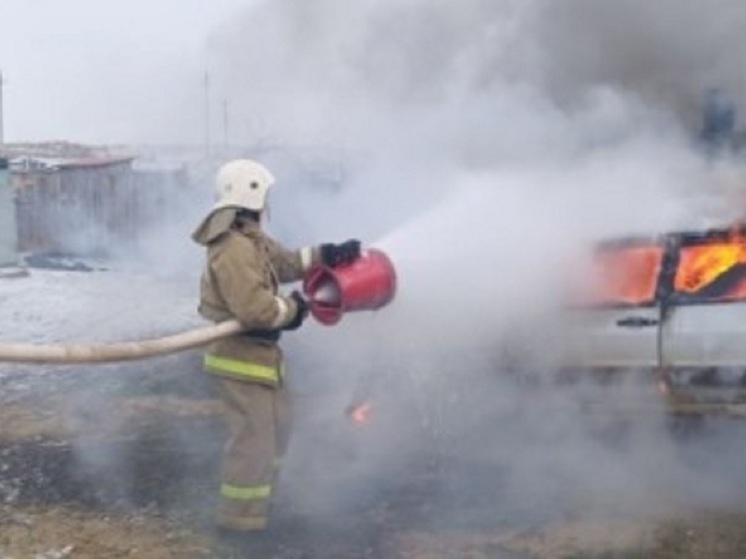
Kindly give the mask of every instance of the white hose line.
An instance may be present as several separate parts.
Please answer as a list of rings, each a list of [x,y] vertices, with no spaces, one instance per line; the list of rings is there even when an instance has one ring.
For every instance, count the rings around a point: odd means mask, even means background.
[[[8,343],[0,343],[0,362],[43,363],[60,364],[113,362],[139,359],[177,352],[207,344],[215,340],[235,334],[244,329],[236,319],[213,325],[195,329],[181,333],[160,338],[129,342],[124,342],[94,345],[73,344],[67,345]]]

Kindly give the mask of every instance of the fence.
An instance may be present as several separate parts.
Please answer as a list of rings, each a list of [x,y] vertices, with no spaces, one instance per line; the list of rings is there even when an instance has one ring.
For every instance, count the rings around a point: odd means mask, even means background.
[[[112,248],[137,242],[140,230],[158,218],[158,212],[175,189],[183,189],[186,182],[186,171],[167,173],[138,173],[133,171],[131,158],[87,161],[72,161],[39,167],[29,166],[13,170],[11,181],[16,195],[16,212],[18,227],[18,251],[23,252],[37,252],[75,254],[107,254]]]

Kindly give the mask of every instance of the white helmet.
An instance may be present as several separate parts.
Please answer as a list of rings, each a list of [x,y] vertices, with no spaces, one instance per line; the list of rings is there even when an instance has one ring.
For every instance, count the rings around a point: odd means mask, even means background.
[[[237,159],[224,164],[217,172],[215,185],[216,203],[213,208],[238,207],[260,212],[265,208],[267,195],[269,188],[275,181],[273,175],[262,165],[252,160],[246,159]]]

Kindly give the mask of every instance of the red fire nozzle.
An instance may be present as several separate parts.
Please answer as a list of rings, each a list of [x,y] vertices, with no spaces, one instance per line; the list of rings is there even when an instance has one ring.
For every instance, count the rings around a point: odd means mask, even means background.
[[[309,300],[310,311],[316,320],[325,325],[337,324],[345,312],[359,310],[375,310],[388,304],[394,297],[396,289],[396,276],[394,266],[386,254],[376,249],[367,249],[362,252],[359,258],[350,263],[344,264],[333,268],[321,265],[313,266],[307,273],[303,282],[303,290]]]

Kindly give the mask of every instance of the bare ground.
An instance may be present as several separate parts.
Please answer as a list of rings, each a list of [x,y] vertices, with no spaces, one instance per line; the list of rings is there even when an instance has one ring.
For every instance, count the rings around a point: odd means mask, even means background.
[[[265,539],[238,545],[215,538],[211,523],[221,438],[220,405],[207,385],[175,385],[149,372],[136,382],[116,383],[94,387],[85,375],[51,391],[35,381],[32,386],[7,381],[0,404],[0,559],[118,558],[177,559],[272,557],[279,559],[311,558],[472,559],[743,559],[746,555],[746,509],[674,506],[645,515],[585,513],[582,509],[542,515],[543,501],[527,504],[505,503],[503,489],[470,491],[458,484],[444,459],[421,456],[396,469],[395,475],[368,483],[335,478],[336,472],[304,451],[289,468],[290,478],[299,468],[312,473],[304,481],[344,493],[351,487],[369,487],[369,491],[354,495],[348,507],[326,509],[307,502],[294,503],[292,490],[275,507],[275,530]],[[500,472],[477,462],[456,470],[472,478],[498,476]],[[429,497],[436,487],[446,498],[433,502]]]

